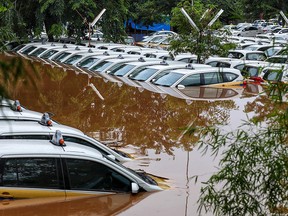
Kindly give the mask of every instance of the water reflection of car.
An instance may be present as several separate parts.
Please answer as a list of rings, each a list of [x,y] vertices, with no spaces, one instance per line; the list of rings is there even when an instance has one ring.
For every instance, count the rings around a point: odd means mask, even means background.
[[[100,216],[109,215],[117,215],[140,202],[152,193],[139,192],[141,193],[130,195],[132,194],[110,194],[89,196],[79,197],[53,197],[45,198],[23,199],[15,200],[5,199],[0,202],[0,215],[13,216],[19,215],[24,216],[38,215],[45,216],[64,216],[81,215],[85,212],[86,215],[96,215]]]
[[[227,100],[234,99],[240,97],[242,93],[244,88],[239,86],[240,87],[234,88],[219,88],[211,87],[193,86],[189,86],[184,88],[168,87],[163,87],[161,88],[164,92],[174,97],[175,97],[186,100],[186,101],[201,100]]]
[[[3,199],[14,199],[44,197],[71,197],[96,194],[100,195],[120,193],[137,193],[141,191],[158,191],[162,190],[158,185],[156,181],[143,172],[139,173],[128,168],[104,156],[94,149],[69,142],[63,140],[58,133],[51,141],[43,140],[8,140],[0,140],[0,173],[1,177],[0,196]]]

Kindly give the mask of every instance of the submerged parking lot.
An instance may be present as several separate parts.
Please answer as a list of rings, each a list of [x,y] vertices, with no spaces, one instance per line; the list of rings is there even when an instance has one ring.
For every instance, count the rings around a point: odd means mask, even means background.
[[[33,62],[40,75],[36,87],[28,86],[21,82],[13,88],[13,99],[19,99],[23,105],[30,109],[41,112],[51,112],[55,114],[53,119],[67,125],[75,127],[109,145],[114,146],[132,155],[136,159],[131,162],[123,163],[127,166],[136,169],[140,168],[162,179],[163,183],[167,189],[161,192],[132,195],[128,194],[66,200],[29,200],[28,204],[20,200],[1,202],[0,215],[25,215],[24,211],[30,215],[82,215],[86,214],[107,215],[196,215],[201,181],[207,180],[216,169],[218,165],[219,157],[210,156],[209,152],[203,155],[202,151],[198,150],[198,136],[189,136],[184,133],[185,128],[194,126],[217,126],[226,131],[234,130],[242,125],[244,120],[260,115],[270,110],[271,101],[263,95],[257,95],[262,91],[261,86],[253,85],[230,90],[236,92],[232,98],[223,100],[216,99],[217,91],[213,100],[186,100],[132,87],[124,84],[110,82],[98,76],[90,76],[86,74],[76,73],[72,70],[66,70],[37,62]],[[196,174],[200,177],[195,185],[193,178]]]

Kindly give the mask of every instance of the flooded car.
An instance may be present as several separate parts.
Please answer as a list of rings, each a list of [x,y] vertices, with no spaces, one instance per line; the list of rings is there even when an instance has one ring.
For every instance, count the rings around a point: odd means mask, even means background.
[[[60,129],[65,140],[85,146],[88,146],[99,151],[102,154],[109,157],[122,163],[132,160],[131,156],[115,149],[110,148],[104,144],[86,135],[81,131],[75,128],[60,124],[55,124],[48,118],[45,119],[44,115],[42,119],[38,121],[32,121],[26,120],[25,122],[17,120],[13,121],[10,119],[3,119],[0,123],[0,139],[29,139],[50,140],[55,132]]]
[[[1,176],[0,197],[3,199],[16,199],[46,197],[69,197],[98,194],[131,193],[137,193],[141,191],[161,191],[162,189],[158,186],[157,182],[143,172],[139,173],[127,168],[104,156],[94,149],[68,142],[63,139],[60,131],[57,131],[51,141],[22,139],[20,140],[0,140],[1,157]]]

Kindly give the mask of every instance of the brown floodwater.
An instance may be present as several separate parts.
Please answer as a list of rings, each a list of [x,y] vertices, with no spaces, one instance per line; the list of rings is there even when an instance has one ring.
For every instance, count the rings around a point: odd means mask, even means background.
[[[260,86],[248,86],[238,90],[239,94],[229,100],[186,100],[149,91],[114,82],[109,82],[98,76],[91,76],[60,68],[34,61],[33,64],[39,75],[35,87],[21,79],[17,84],[7,84],[12,95],[11,99],[19,99],[21,104],[32,110],[43,112],[49,111],[56,115],[52,118],[63,124],[75,127],[92,136],[108,144],[132,154],[136,160],[123,164],[134,169],[142,169],[149,173],[165,178],[164,184],[170,188],[160,192],[150,193],[142,193],[135,195],[126,194],[94,197],[79,198],[70,200],[48,199],[0,201],[0,216],[19,215],[120,215],[126,216],[143,215],[171,216],[197,215],[197,202],[200,193],[201,183],[209,178],[217,169],[219,158],[204,153],[196,147],[199,137],[184,134],[184,128],[192,126],[217,126],[227,131],[233,130],[242,125],[243,121],[249,117],[260,116],[268,109],[273,109],[269,106],[270,102],[265,96],[257,96]],[[199,176],[196,184],[193,178],[195,174]],[[29,74],[33,74],[30,70]]]

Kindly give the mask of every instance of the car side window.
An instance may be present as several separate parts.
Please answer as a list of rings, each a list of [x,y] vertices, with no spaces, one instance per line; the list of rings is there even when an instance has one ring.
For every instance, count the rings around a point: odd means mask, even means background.
[[[231,68],[229,67],[232,66],[228,63],[222,62],[218,62],[216,66],[217,67]]]
[[[238,79],[238,75],[233,73],[225,72],[226,73],[222,73],[224,81],[225,82],[230,82],[236,79],[237,77]]]
[[[9,158],[5,159],[1,159],[0,178],[0,186],[11,187],[45,188],[50,189],[58,189],[62,188],[63,181],[61,180],[59,172],[60,172],[59,163],[58,159],[52,158]]]
[[[283,73],[279,70],[280,71],[268,71],[264,74],[263,79],[269,81],[278,81],[282,79],[282,77]]]
[[[223,82],[222,76],[219,76],[221,75],[217,72],[212,72],[210,73],[205,73],[203,74],[204,78],[204,81],[205,85],[214,84],[220,83]]]
[[[127,178],[118,172],[103,164],[93,161],[78,159],[66,159],[67,170],[70,181],[70,189],[73,190],[101,191],[108,191],[127,192],[131,191],[131,181]]]
[[[213,61],[206,64],[209,65],[213,67],[216,67],[219,62],[217,61]]]
[[[246,64],[240,64],[235,66],[234,67],[234,68],[240,70],[240,71],[243,70],[243,69],[245,65]]]
[[[201,78],[200,74],[195,74],[191,75],[182,80],[179,84],[179,85],[190,86],[197,86],[201,85],[201,81],[200,77]]]

